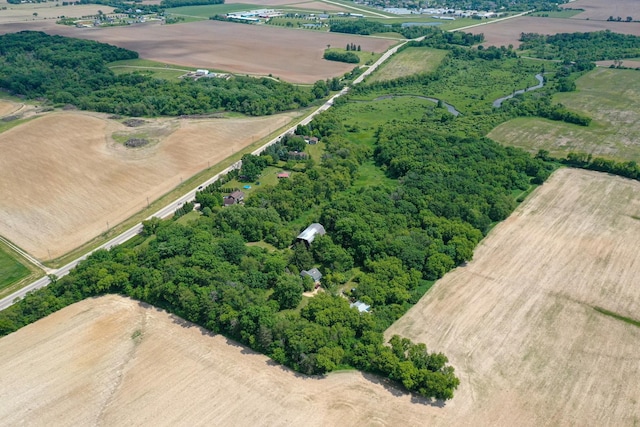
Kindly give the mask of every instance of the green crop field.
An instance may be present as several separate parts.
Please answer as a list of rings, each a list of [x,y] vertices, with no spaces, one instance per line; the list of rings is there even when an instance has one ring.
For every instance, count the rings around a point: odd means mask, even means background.
[[[2,247],[0,247],[0,290],[1,290],[29,276],[30,270]]]
[[[579,151],[616,160],[629,160],[640,161],[640,147],[637,142],[640,141],[640,87],[638,83],[640,76],[639,71],[598,68],[577,79],[577,91],[568,93],[557,94],[554,98],[554,102],[560,102],[570,109],[587,115],[593,119],[592,123],[587,127],[536,118],[520,118],[508,121],[495,128],[488,136],[501,143],[520,147],[534,153],[541,149],[549,151],[552,155],[562,157],[572,151]]]
[[[166,9],[166,15],[185,16],[198,17],[207,19],[212,16],[219,14],[223,14],[242,11],[246,11],[264,8],[262,6],[251,4],[234,3],[234,4],[201,5],[193,6],[188,6]]]
[[[397,79],[398,78],[415,74],[429,72],[435,70],[447,54],[446,50],[416,47],[409,47],[397,53],[369,78],[367,82],[372,82]]]

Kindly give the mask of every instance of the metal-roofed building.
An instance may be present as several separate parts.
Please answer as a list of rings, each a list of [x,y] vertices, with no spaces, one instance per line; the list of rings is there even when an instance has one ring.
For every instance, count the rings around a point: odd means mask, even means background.
[[[318,223],[313,223],[310,225],[297,236],[297,240],[303,240],[309,245],[312,243],[316,235],[325,235],[326,231],[322,225]]]

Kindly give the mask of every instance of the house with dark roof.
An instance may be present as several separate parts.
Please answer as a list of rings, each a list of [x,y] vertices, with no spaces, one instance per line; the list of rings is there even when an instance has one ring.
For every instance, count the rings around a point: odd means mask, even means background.
[[[223,204],[224,206],[228,206],[241,203],[244,199],[244,194],[242,191],[236,190],[231,193],[223,198]]]
[[[301,277],[310,277],[315,283],[319,283],[322,277],[323,277],[321,272],[316,268],[313,268],[309,270],[303,270],[300,274]]]

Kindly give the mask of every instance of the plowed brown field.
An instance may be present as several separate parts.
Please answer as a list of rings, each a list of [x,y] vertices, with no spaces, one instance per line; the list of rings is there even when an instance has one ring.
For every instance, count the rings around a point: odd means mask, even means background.
[[[318,80],[341,75],[353,69],[354,64],[323,60],[323,54],[328,45],[342,47],[349,43],[360,44],[363,51],[382,52],[397,42],[393,40],[324,32],[288,29],[264,25],[260,26],[214,21],[202,21],[183,24],[167,25],[151,23],[121,27],[95,28],[79,28],[57,25],[52,22],[41,21],[33,23],[0,25],[0,33],[12,32],[24,30],[39,30],[47,33],[94,40],[119,46],[138,52],[141,58],[185,66],[226,71],[243,74],[272,75],[293,83],[313,83]]]
[[[198,120],[150,120],[148,125],[138,128],[128,128],[117,122],[96,114],[71,112],[52,114],[37,118],[0,134],[0,181],[0,234],[38,258],[45,259],[62,255],[92,239],[107,229],[107,223],[113,227],[147,206],[147,200],[153,201],[196,173],[223,160],[234,153],[289,122],[296,115],[292,113],[258,118],[245,118]],[[145,136],[155,143],[143,148],[129,149],[111,139],[113,133],[122,135]]]
[[[387,331],[387,335],[398,334],[412,338],[448,355],[461,380],[461,387],[446,410],[447,425],[538,426],[543,425],[608,426],[637,425],[640,419],[640,328],[601,314],[592,307],[598,307],[640,320],[640,255],[637,244],[640,234],[640,182],[579,170],[564,169],[558,171],[506,220],[495,228],[477,249],[472,262],[446,275],[406,314]]]

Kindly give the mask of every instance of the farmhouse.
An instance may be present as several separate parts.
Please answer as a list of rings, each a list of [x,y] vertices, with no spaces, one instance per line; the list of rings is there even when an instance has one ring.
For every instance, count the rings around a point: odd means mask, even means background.
[[[318,284],[323,276],[321,272],[316,268],[313,268],[309,270],[303,270],[300,274],[301,277],[310,277],[314,282],[314,283]]]
[[[316,235],[325,235],[326,231],[322,225],[318,223],[314,223],[309,226],[297,236],[297,239],[304,241],[309,245],[312,243]]]
[[[244,194],[242,191],[236,190],[231,193],[223,198],[223,204],[224,206],[228,206],[241,203],[244,199]]]
[[[289,172],[280,172],[282,173],[278,173],[277,176],[278,179],[285,179],[290,177],[290,176]]]

